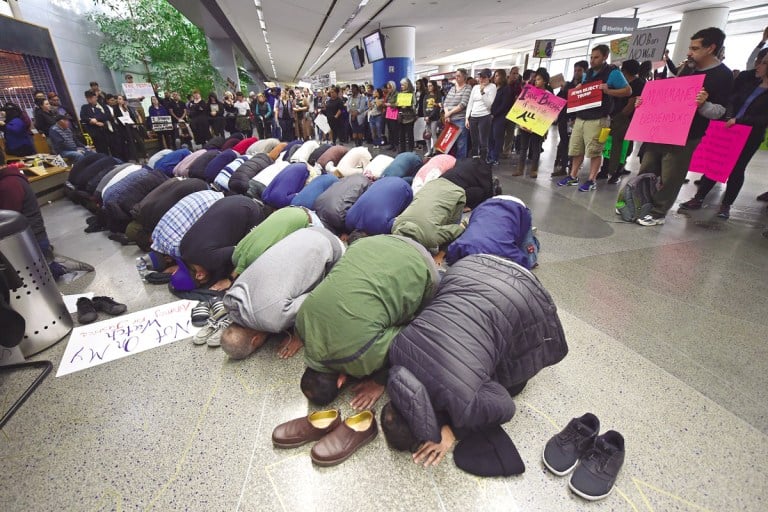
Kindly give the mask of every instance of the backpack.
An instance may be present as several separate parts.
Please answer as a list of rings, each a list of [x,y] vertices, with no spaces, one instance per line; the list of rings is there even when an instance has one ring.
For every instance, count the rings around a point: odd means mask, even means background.
[[[621,216],[624,221],[631,222],[650,213],[653,206],[651,198],[654,193],[659,189],[659,177],[652,173],[644,173],[632,178],[631,178],[619,192],[615,208],[616,213]]]

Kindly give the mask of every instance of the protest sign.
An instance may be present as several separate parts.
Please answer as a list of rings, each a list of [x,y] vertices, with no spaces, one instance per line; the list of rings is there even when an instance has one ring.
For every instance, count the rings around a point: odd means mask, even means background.
[[[398,118],[398,109],[394,107],[387,107],[385,113],[385,119],[390,120],[397,120]]]
[[[596,81],[568,91],[567,112],[572,113],[601,106],[603,97],[603,93],[600,87],[603,83],[602,81]]]
[[[560,73],[555,75],[550,78],[550,86],[554,89],[556,89],[564,86],[565,84],[565,79],[563,74],[561,73]]]
[[[328,120],[325,115],[321,113],[316,116],[314,123],[325,135],[331,132],[331,128]]]
[[[728,127],[724,121],[711,120],[705,134],[701,141],[694,151],[689,167],[690,172],[702,173],[707,177],[715,181],[725,183],[733,170],[750,134],[752,127],[738,124]]]
[[[701,90],[705,75],[699,74],[671,79],[647,81],[641,96],[642,104],[636,109],[625,137],[628,140],[677,145],[685,145],[694,114],[698,107],[695,100],[697,93]]]
[[[611,64],[619,66],[623,61],[628,59],[629,50],[631,39],[631,37],[618,38],[609,42]]]
[[[664,52],[667,46],[671,30],[670,26],[651,29],[641,29],[634,32],[630,37],[631,41],[629,47],[627,56],[622,60],[633,59],[641,63],[648,60],[653,61],[658,61],[663,60]]]
[[[151,83],[123,83],[122,88],[126,99],[137,99],[143,97],[148,98],[154,95],[155,93]]]
[[[398,107],[411,107],[413,104],[413,93],[398,92],[396,98],[396,103]]]
[[[152,129],[152,131],[169,131],[173,130],[173,126],[171,116],[151,116],[150,118]]]
[[[551,58],[553,53],[554,46],[556,41],[555,39],[547,39],[543,40],[536,40],[535,43],[533,53],[534,58]]]
[[[460,127],[450,122],[446,121],[442,130],[434,146],[435,151],[446,154],[449,152],[461,133]]]
[[[543,136],[558,116],[567,101],[541,89],[530,85],[526,85],[505,118],[532,132]]]
[[[190,313],[196,302],[187,299],[175,302],[73,329],[57,372],[58,377],[129,356],[147,350],[193,336],[199,328],[192,327]]]

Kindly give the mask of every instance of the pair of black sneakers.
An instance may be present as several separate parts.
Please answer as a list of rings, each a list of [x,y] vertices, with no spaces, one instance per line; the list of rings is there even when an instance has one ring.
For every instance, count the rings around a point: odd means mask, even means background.
[[[104,312],[110,315],[114,316],[122,314],[126,312],[127,308],[126,304],[121,304],[115,301],[110,297],[102,296],[98,296],[90,300],[86,297],[82,297],[77,300],[77,315],[79,324],[88,324],[94,322],[98,317],[98,312]]]
[[[548,441],[543,451],[543,461],[546,467],[557,476],[564,476],[571,474],[568,487],[576,494],[587,500],[594,501],[605,498],[612,492],[617,477],[625,459],[625,446],[623,436],[618,432],[610,430],[598,436],[600,427],[599,420],[594,414],[588,413],[579,418],[573,418],[563,430]]]

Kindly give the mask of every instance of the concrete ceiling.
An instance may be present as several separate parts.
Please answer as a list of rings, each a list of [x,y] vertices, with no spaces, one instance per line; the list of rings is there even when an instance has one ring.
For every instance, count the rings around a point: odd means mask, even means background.
[[[632,17],[638,0],[577,0],[571,3],[560,0],[537,0],[521,7],[522,2],[502,0],[370,0],[360,9],[360,0],[260,0],[277,76],[272,71],[254,0],[210,0],[203,2],[172,0],[173,4],[193,22],[208,18],[199,12],[202,4],[216,4],[231,26],[223,29],[227,32],[234,31],[242,42],[243,49],[269,78],[285,83],[292,83],[311,75],[336,71],[338,80],[369,80],[372,72],[369,64],[357,71],[353,70],[349,50],[353,46],[361,43],[361,38],[379,27],[407,25],[416,27],[416,72],[441,65],[455,65],[522,52],[531,52],[535,39],[556,39],[555,58],[558,46],[589,38],[594,16]],[[767,5],[755,0],[653,0],[638,7],[639,27],[670,24],[679,21],[683,12],[714,6],[727,6],[733,11]],[[763,30],[765,19],[755,21],[755,30]],[[346,23],[345,29],[333,43],[328,44]],[[348,20],[359,9],[356,18]]]

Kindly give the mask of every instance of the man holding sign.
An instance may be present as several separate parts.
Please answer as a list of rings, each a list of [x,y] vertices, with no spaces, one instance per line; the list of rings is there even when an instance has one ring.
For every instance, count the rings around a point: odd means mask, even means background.
[[[569,146],[569,155],[573,161],[570,174],[558,182],[558,186],[579,186],[578,174],[585,155],[590,158],[590,171],[588,180],[579,187],[579,191],[586,192],[596,189],[595,180],[602,163],[602,154],[605,138],[601,137],[601,132],[608,129],[610,124],[609,115],[613,108],[613,98],[629,97],[633,91],[617,67],[607,63],[610,48],[602,43],[592,50],[590,58],[590,68],[585,75],[582,84],[568,91],[568,113],[576,112],[576,116]]]
[[[691,38],[688,54],[688,71],[682,70],[678,75],[704,75],[703,85],[700,91],[687,101],[695,102],[696,110],[684,145],[648,143],[641,164],[640,173],[653,172],[661,176],[662,186],[652,197],[653,208],[649,214],[636,220],[639,225],[646,226],[660,225],[664,223],[667,211],[672,207],[682,186],[689,167],[693,152],[703,137],[711,119],[719,119],[725,114],[727,101],[732,88],[733,76],[731,70],[721,63],[717,57],[724,43],[725,35],[721,29],[711,27],[697,31]],[[636,104],[641,109],[647,88]],[[639,119],[636,115],[633,124]],[[632,135],[628,131],[628,139]]]

